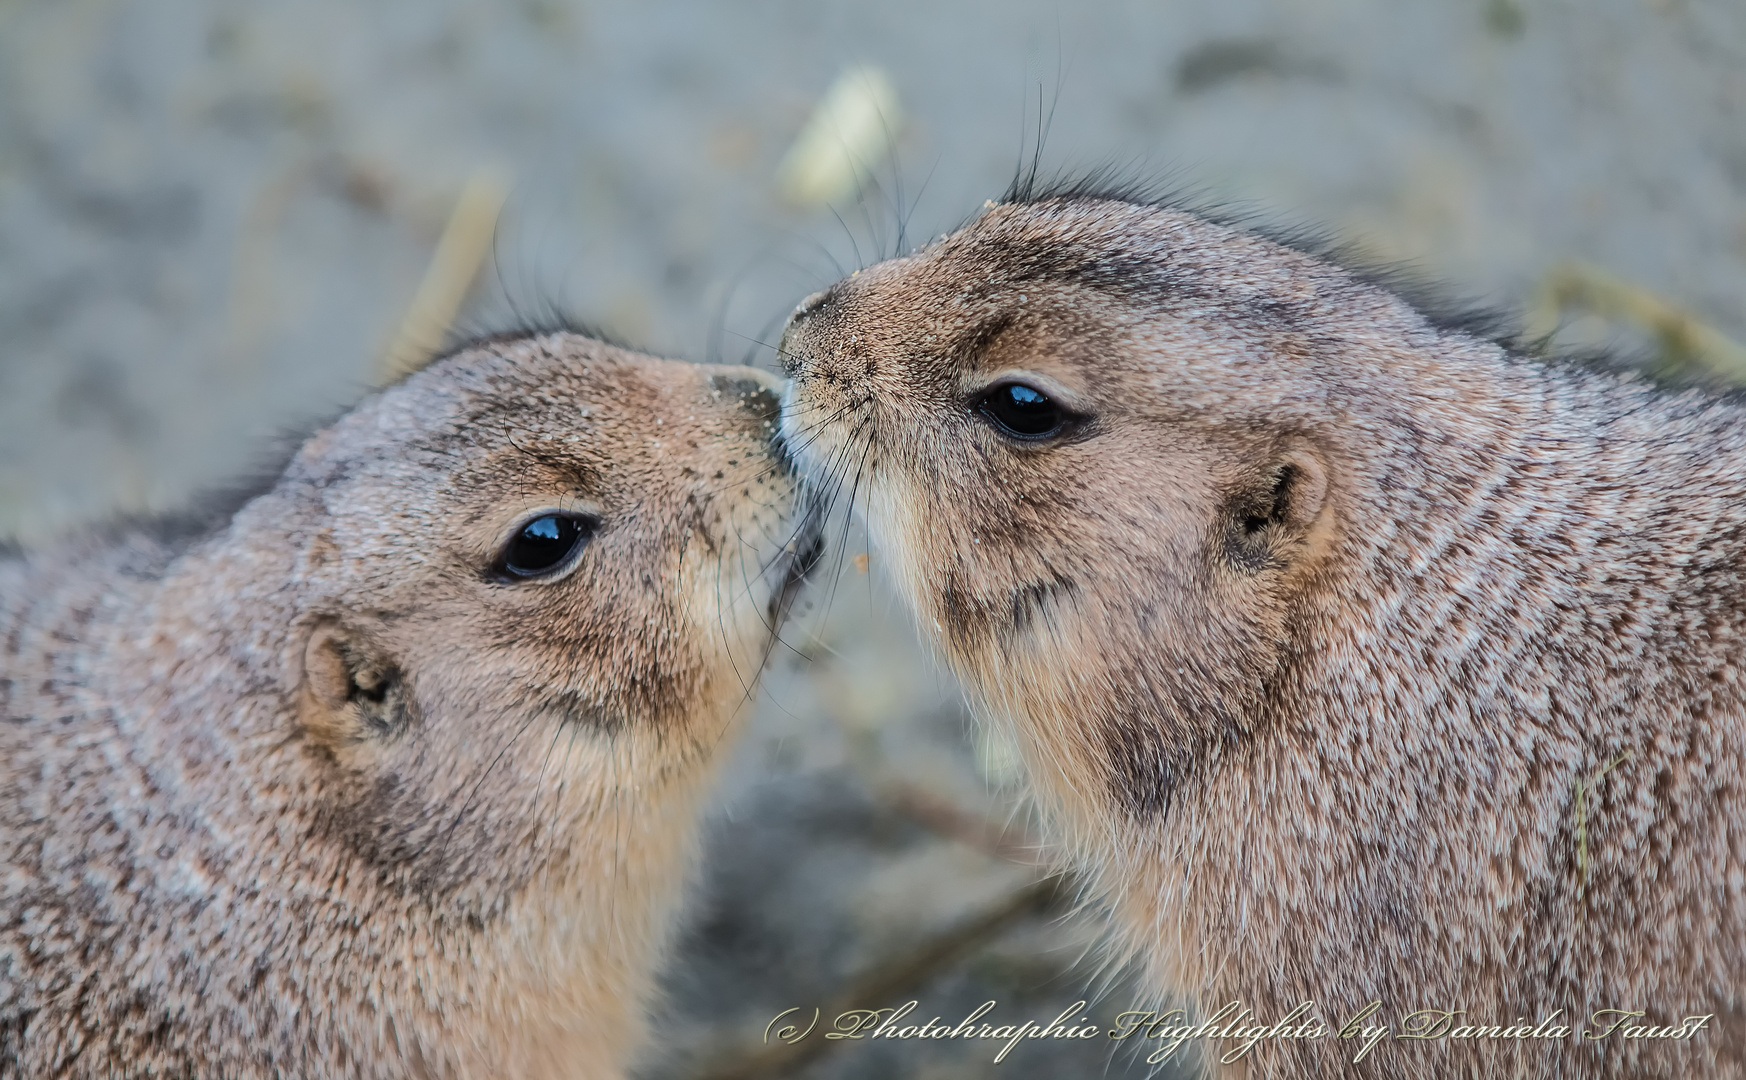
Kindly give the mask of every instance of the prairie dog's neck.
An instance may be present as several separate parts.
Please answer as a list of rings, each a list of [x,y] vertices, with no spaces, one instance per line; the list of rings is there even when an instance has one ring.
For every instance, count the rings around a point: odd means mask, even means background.
[[[1217,1003],[1238,992],[1280,1014],[1295,1005],[1301,975],[1267,968],[1263,958],[1307,954],[1343,973],[1323,986],[1414,1002],[1429,984],[1476,1010],[1583,1008],[1633,989],[1627,980],[1645,943],[1619,944],[1615,913],[1576,918],[1585,903],[1642,904],[1638,918],[1671,917],[1635,876],[1646,851],[1679,860],[1707,810],[1670,795],[1710,766],[1746,754],[1746,715],[1746,694],[1733,674],[1746,664],[1746,498],[1746,410],[1725,397],[1665,393],[1607,374],[1523,365],[1499,373],[1520,405],[1515,425],[1485,415],[1417,413],[1377,432],[1332,570],[1297,615],[1293,646],[1250,735],[1211,748],[1182,783],[1167,814],[1139,821],[1110,808],[1066,817],[1075,850],[1121,911],[1130,942],[1158,967],[1160,981]],[[1515,981],[1498,964],[1511,948],[1489,940],[1470,966],[1420,971],[1451,910],[1472,917],[1459,932],[1519,934],[1518,951],[1556,958],[1556,971],[1531,1001],[1500,998]],[[1670,997],[1669,1010],[1702,989],[1695,984]],[[1364,1002],[1321,1001],[1327,1013]]]

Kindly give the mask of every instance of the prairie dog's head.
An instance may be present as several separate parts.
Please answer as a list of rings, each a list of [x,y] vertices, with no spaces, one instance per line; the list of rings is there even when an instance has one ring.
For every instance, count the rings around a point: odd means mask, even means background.
[[[1063,791],[1138,815],[1159,809],[1203,753],[1261,724],[1291,658],[1297,621],[1340,599],[1334,586],[1359,505],[1374,494],[1356,466],[1399,430],[1397,412],[1434,428],[1448,403],[1417,401],[1414,346],[1438,334],[1402,301],[1322,260],[1186,213],[1104,199],[1064,198],[991,206],[976,222],[914,254],[871,267],[806,300],[792,318],[782,346],[791,381],[784,422],[804,473],[824,485],[855,480],[872,536],[921,619],[986,706],[1011,717]],[[1453,396],[1478,393],[1455,377],[1436,384]]]
[[[777,379],[751,369],[687,364],[640,356],[571,334],[557,334],[476,345],[377,395],[307,442],[273,491],[241,512],[225,545],[290,558],[297,609],[285,666],[294,688],[297,733],[320,771],[325,829],[372,861],[436,888],[484,878],[501,887],[536,872],[546,848],[587,841],[606,851],[665,828],[659,820],[610,821],[660,804],[661,792],[696,776],[745,706],[818,536],[776,439]],[[605,835],[577,837],[576,821],[603,819]]]

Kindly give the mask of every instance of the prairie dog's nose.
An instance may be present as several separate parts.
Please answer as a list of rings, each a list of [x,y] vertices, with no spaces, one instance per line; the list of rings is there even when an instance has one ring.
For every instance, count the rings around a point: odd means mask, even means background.
[[[746,393],[771,392],[780,394],[785,385],[785,380],[775,373],[752,367],[739,365],[717,365],[710,368],[712,388],[725,392]]]
[[[801,358],[795,350],[795,336],[807,319],[829,300],[832,290],[828,288],[810,294],[797,306],[785,325],[778,348],[784,372],[791,378],[796,376]]]
[[[777,374],[750,366],[711,366],[708,380],[710,389],[718,393],[738,398],[744,406],[754,411],[760,419],[771,419],[779,415],[781,398],[786,381]]]

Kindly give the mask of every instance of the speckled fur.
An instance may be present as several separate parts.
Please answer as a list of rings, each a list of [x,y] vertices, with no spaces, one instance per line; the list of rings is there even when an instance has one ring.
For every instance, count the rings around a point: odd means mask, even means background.
[[[995,206],[952,237],[844,280],[801,306],[784,339],[792,381],[785,422],[805,472],[827,485],[852,476],[879,552],[984,716],[1014,726],[1063,850],[1109,902],[1119,934],[1160,990],[1183,993],[1205,1010],[1238,998],[1267,1021],[1308,1000],[1334,1029],[1372,999],[1394,1025],[1417,1008],[1464,1009],[1469,1023],[1535,1023],[1557,1011],[1577,1029],[1599,1008],[1645,1009],[1654,1024],[1714,1013],[1690,1041],[1389,1042],[1352,1067],[1352,1042],[1264,1043],[1235,1068],[1256,1075],[1746,1077],[1746,407],[1738,397],[1659,389],[1625,375],[1523,359],[1486,340],[1434,325],[1398,297],[1319,258],[1187,213],[1095,197],[1051,196]],[[996,377],[1020,374],[1083,411],[1085,424],[1046,445],[1019,445],[995,432],[974,406]]]
[[[753,371],[651,360],[568,334],[495,342],[456,355],[371,398],[307,442],[279,480],[214,534],[176,546],[135,535],[59,543],[0,566],[0,1077],[611,1077],[623,1074],[692,853],[699,798],[766,654],[799,504],[785,463],[773,449],[774,381]],[[304,659],[316,627],[334,628],[379,671],[398,671],[393,724],[369,731],[313,706]],[[512,530],[542,508],[593,510],[603,522],[572,575],[549,583],[501,584],[486,569]]]

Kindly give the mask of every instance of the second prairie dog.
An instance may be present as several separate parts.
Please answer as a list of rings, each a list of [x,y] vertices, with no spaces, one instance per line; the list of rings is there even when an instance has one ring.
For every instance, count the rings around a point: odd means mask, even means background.
[[[37,550],[0,568],[0,1076],[128,1077],[607,1078],[623,1075],[694,848],[699,801],[748,697],[816,534],[774,436],[775,380],[750,369],[700,366],[642,357],[572,334],[483,342],[384,390],[308,440],[274,485],[209,534],[176,541],[137,531]]]
[[[1272,1076],[1746,1076],[1746,404],[1736,397],[1661,390],[1629,376],[1520,358],[1481,337],[1432,323],[1399,297],[1315,256],[1179,210],[1069,192],[1007,201],[925,250],[866,269],[802,304],[784,337],[789,435],[807,474],[827,487],[853,472],[875,547],[986,719],[1012,725],[1064,851],[1109,902],[1120,937],[1159,990],[1183,994],[1206,1015],[1235,1000],[1268,1024],[1313,1001],[1327,1037],[1262,1041],[1235,1066]],[[1457,1025],[1566,1024],[1563,1038],[1391,1040],[1364,1055],[1338,1029],[1373,1000],[1397,1037],[1416,1010],[1462,1010]],[[1631,1025],[1677,1025],[1686,1038],[1633,1037],[1603,1010],[1645,1010]]]

